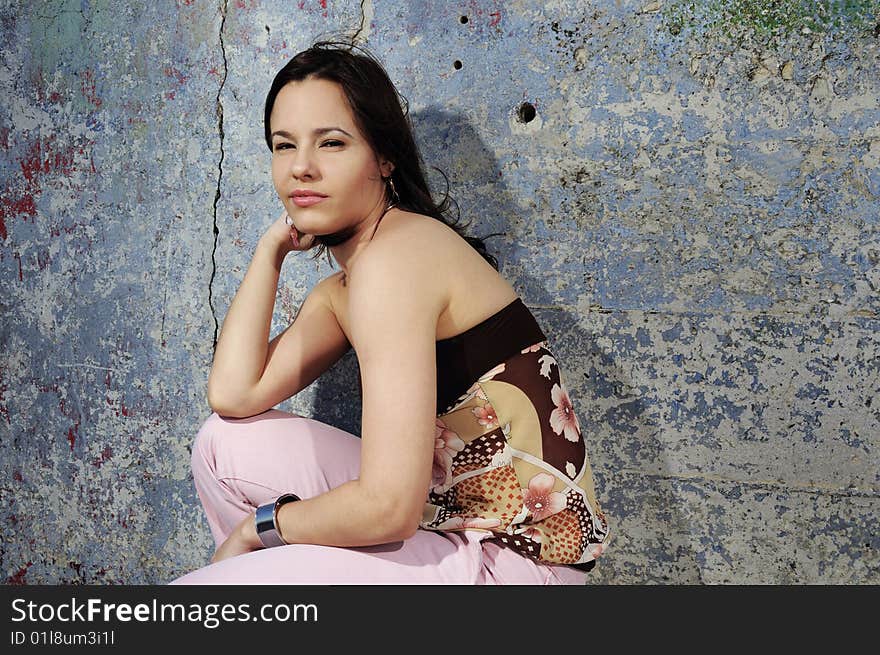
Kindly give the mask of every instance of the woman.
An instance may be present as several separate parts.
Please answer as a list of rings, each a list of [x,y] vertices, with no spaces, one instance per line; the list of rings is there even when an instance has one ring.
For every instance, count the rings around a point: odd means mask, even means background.
[[[272,155],[272,177],[285,210],[261,237],[249,268],[225,318],[209,378],[208,395],[213,412],[198,432],[192,458],[195,484],[218,547],[210,565],[175,580],[171,584],[433,584],[581,584],[608,540],[607,523],[596,500],[585,444],[558,367],[541,329],[478,238],[464,236],[451,224],[431,198],[410,124],[397,92],[380,63],[367,52],[355,53],[351,44],[323,41],[296,55],[275,77],[265,105],[265,136]],[[360,367],[363,409],[361,439],[321,422],[271,408],[307,387],[353,347]],[[330,251],[342,270],[319,282],[306,297],[292,325],[268,342],[281,264],[289,251]]]

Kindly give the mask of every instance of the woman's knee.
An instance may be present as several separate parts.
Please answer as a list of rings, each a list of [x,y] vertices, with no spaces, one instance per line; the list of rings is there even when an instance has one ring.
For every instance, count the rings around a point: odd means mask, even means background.
[[[282,419],[301,418],[296,415],[278,410],[270,410],[254,417],[240,418],[224,417],[213,411],[197,430],[192,449],[192,461],[194,470],[199,463],[208,462],[212,467],[219,452],[245,448],[253,448],[256,440],[269,429],[271,424],[267,423],[260,425],[263,419]],[[295,432],[295,422],[285,424],[285,432],[289,432],[292,428]]]
[[[260,414],[243,418],[232,418],[222,416],[216,412],[212,412],[199,428],[196,434],[192,450],[193,466],[198,461],[214,463],[219,453],[234,457],[236,452],[244,449],[251,450],[257,447],[283,444],[286,450],[306,441],[305,437],[314,431],[311,419],[277,409],[270,409]]]
[[[360,438],[317,420],[277,410],[271,410],[257,416],[244,419],[228,419],[213,413],[206,419],[197,432],[192,451],[192,467],[197,486],[212,479],[229,479],[244,480],[279,489],[293,486],[308,497],[322,493],[358,476],[360,460]]]
[[[203,422],[197,431],[195,437],[191,451],[191,465],[194,475],[198,473],[202,467],[206,464],[213,468],[214,453],[216,437],[225,429],[222,418],[215,412],[212,412],[210,416]]]

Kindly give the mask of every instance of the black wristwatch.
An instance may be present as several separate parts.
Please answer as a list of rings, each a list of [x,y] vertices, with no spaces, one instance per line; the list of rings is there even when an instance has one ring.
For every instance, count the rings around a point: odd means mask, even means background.
[[[286,503],[301,500],[300,497],[292,493],[287,493],[278,497],[275,501],[259,506],[255,514],[255,522],[257,534],[264,547],[271,547],[287,545],[281,536],[277,521],[277,517],[278,509]]]

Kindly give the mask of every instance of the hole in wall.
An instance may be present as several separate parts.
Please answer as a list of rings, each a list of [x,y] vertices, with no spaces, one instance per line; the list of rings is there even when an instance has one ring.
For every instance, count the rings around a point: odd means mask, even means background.
[[[517,119],[519,122],[526,123],[531,122],[536,116],[536,110],[533,104],[528,102],[523,102],[517,110]]]
[[[455,60],[453,63],[454,68],[457,70],[462,68],[462,62],[459,60]]]
[[[460,23],[465,24],[469,22],[468,16],[464,15],[463,14],[460,18]]]

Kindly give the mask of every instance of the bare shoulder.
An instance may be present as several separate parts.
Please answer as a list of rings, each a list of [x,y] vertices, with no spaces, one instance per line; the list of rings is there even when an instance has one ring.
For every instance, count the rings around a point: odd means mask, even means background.
[[[374,237],[353,263],[350,275],[354,278],[358,277],[358,269],[368,267],[406,275],[412,290],[436,288],[443,279],[442,273],[448,268],[442,264],[448,261],[448,253],[455,247],[454,240],[459,238],[449,226],[429,216],[401,210],[395,210],[384,217]],[[336,281],[339,286],[346,283],[345,276],[340,273]]]
[[[320,299],[323,304],[336,318],[337,322],[349,340],[351,336],[348,327],[348,291],[346,286],[344,272],[337,271],[324,278],[316,284],[313,291]]]
[[[311,294],[324,303],[329,308],[333,311],[333,301],[336,294],[334,289],[341,284],[342,276],[342,272],[338,271],[333,273],[319,281],[312,289]]]
[[[445,277],[441,274],[446,268],[441,264],[447,259],[446,254],[452,246],[448,232],[453,232],[447,225],[428,216],[409,212],[400,211],[385,216],[375,236],[358,256],[351,268],[350,276],[356,281],[360,272],[371,268],[374,274],[405,276],[409,290],[416,292],[432,292],[445,287]]]
[[[424,261],[443,260],[450,249],[454,248],[461,239],[452,227],[441,221],[427,215],[401,210],[397,210],[384,218],[371,244],[375,250],[394,250],[398,256],[406,257],[410,256],[413,260]]]
[[[452,227],[430,216],[397,210],[386,215],[369,246],[360,255],[393,263],[394,277],[406,277],[406,287],[400,290],[410,297],[419,297],[440,314],[437,323],[437,338],[441,339],[460,333],[511,301],[517,294],[511,285]],[[321,282],[326,285],[332,309],[344,331],[349,335],[349,289],[343,273],[339,270]],[[357,274],[355,265],[352,276]]]

